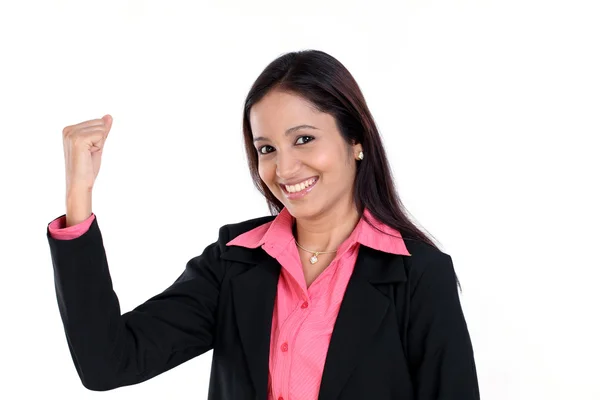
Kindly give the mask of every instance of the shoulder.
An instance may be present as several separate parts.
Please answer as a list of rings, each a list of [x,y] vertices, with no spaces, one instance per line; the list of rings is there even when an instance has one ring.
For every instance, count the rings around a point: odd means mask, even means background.
[[[438,282],[443,281],[449,283],[455,284],[457,280],[451,256],[443,251],[422,241],[410,239],[405,239],[406,246],[411,256],[403,258],[406,260],[405,264],[409,278],[410,284],[413,289],[423,284],[428,285],[434,281]]]
[[[275,219],[276,216],[268,215],[232,223],[229,223],[224,225],[219,228],[219,233],[218,242],[222,250],[224,250],[226,243],[227,243],[234,238],[242,234],[266,223],[270,222]]]
[[[223,264],[219,261],[222,254],[228,250],[226,244],[233,238],[245,232],[255,228],[274,219],[276,216],[263,216],[238,222],[225,224],[219,228],[218,239],[205,247],[201,254],[196,255],[189,260],[186,266],[184,273],[178,278],[178,282],[201,276],[208,276],[214,279],[221,281],[224,276],[225,269],[222,268]]]

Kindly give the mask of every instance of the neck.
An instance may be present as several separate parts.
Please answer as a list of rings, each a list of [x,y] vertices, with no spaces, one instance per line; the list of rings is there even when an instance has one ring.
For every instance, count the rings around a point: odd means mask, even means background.
[[[308,218],[296,218],[294,225],[294,235],[298,243],[303,247],[312,251],[335,251],[350,235],[356,226],[360,217],[353,203],[352,205],[345,207],[339,207],[324,213]]]

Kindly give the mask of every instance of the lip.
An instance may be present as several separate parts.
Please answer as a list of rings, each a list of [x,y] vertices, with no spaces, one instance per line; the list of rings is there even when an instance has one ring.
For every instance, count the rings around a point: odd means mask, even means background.
[[[293,200],[298,199],[303,197],[312,191],[313,188],[315,187],[319,180],[319,177],[314,176],[316,177],[307,178],[310,179],[315,178],[316,180],[311,186],[304,189],[298,192],[290,193],[285,189],[285,186],[280,184],[281,189],[284,194],[288,199]]]
[[[286,184],[280,183],[280,185],[283,189],[285,185],[291,186],[308,180],[313,178],[317,178],[318,180],[318,176],[309,176],[311,177],[301,179],[296,181],[297,182],[289,183]]]

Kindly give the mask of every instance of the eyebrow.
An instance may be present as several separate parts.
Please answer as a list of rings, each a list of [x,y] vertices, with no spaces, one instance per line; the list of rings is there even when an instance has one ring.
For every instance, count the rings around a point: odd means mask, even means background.
[[[289,128],[285,131],[285,135],[288,136],[288,135],[297,131],[301,129],[313,129],[317,130],[319,129],[315,127],[310,125],[303,124],[290,128]],[[255,142],[263,140],[268,141],[269,139],[265,137],[260,136],[253,139],[253,142]]]

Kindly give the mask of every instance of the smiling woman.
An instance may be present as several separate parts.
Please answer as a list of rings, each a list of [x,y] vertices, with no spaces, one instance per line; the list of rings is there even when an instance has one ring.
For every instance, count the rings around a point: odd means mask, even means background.
[[[403,238],[418,240],[437,248],[433,241],[411,222],[397,193],[384,147],[374,120],[358,85],[350,73],[337,59],[322,51],[309,50],[288,53],[271,62],[255,81],[246,98],[243,119],[243,132],[249,169],[255,185],[264,196],[273,215],[277,214],[286,206],[296,218],[328,212],[340,201],[347,206],[343,214],[353,213],[352,207],[356,207],[359,216],[366,207],[378,219],[401,233]],[[301,203],[291,201],[279,184],[294,184],[312,177],[318,177],[321,190],[316,189]]]
[[[363,148],[359,142],[349,146],[337,127],[335,118],[328,113],[319,111],[300,95],[280,87],[270,91],[259,101],[251,107],[249,118],[252,134],[258,136],[251,138],[258,151],[251,151],[258,159],[258,170],[261,181],[272,195],[298,219],[306,219],[312,216],[335,213],[357,219],[352,202],[353,185],[356,172],[356,165],[353,160]],[[313,184],[308,186],[309,180]]]
[[[356,81],[339,61],[320,50],[287,53],[269,64],[254,83],[244,104],[243,134],[251,176],[267,202],[271,214],[220,227],[218,239],[189,261],[180,277],[164,291],[123,315],[112,283],[98,221],[91,211],[91,193],[88,189],[69,196],[67,214],[49,223],[47,233],[54,267],[55,288],[72,358],[84,386],[92,390],[107,390],[146,381],[213,348],[209,399],[254,400],[356,400],[360,399],[473,400],[480,399],[472,345],[458,296],[457,281],[451,257],[438,249],[431,240],[410,221],[395,190],[390,168],[377,128]],[[113,118],[105,118],[67,127],[64,134],[68,176],[85,178],[85,183],[93,184],[106,138]]]

